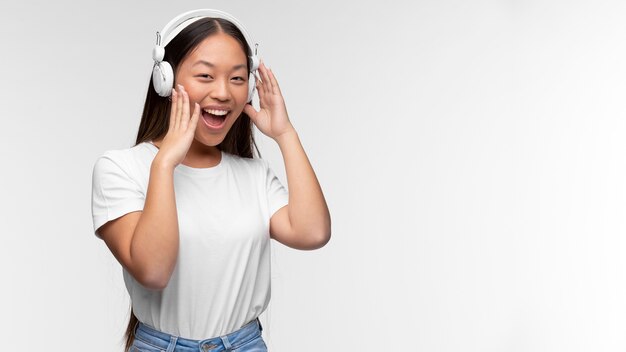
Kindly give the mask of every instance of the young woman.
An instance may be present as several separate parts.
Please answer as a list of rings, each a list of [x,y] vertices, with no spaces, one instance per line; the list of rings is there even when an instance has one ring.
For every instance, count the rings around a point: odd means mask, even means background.
[[[241,24],[231,15],[216,10],[196,10],[178,16],[167,25],[154,52],[155,68],[146,99],[135,146],[127,149],[107,151],[96,160],[93,172],[92,208],[95,234],[104,241],[123,268],[124,280],[131,299],[131,317],[126,334],[126,351],[267,351],[258,317],[267,307],[270,297],[270,238],[292,248],[310,250],[324,246],[330,239],[331,225],[329,212],[322,191],[295,130],[289,119],[280,89],[273,72],[257,59],[249,36]],[[285,189],[265,160],[254,157],[252,123],[264,134],[276,141],[284,159],[289,191]],[[259,93],[260,109],[256,110],[250,103],[254,87]]]

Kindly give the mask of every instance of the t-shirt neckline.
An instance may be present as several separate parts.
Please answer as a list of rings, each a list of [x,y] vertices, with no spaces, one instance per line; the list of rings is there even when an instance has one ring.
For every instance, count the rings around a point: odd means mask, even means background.
[[[225,165],[228,161],[228,154],[220,150],[221,156],[220,163],[212,167],[206,168],[197,168],[188,166],[181,163],[175,167],[175,171],[185,174],[195,176],[209,176],[218,174],[224,169]],[[143,143],[156,154],[159,150],[157,146],[150,141],[147,141]]]

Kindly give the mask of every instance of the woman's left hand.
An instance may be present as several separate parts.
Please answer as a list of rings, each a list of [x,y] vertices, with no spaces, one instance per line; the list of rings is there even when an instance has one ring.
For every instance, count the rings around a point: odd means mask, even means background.
[[[246,104],[243,111],[248,115],[259,130],[270,138],[275,139],[284,133],[294,130],[287,113],[285,103],[281,92],[273,72],[269,69],[261,62],[258,70],[261,76],[261,81],[257,77],[257,82],[256,86],[259,97],[260,105],[260,110],[257,112],[251,104]]]

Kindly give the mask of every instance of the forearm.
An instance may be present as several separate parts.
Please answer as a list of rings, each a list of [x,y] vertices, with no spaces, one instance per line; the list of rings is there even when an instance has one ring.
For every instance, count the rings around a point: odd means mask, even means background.
[[[151,286],[158,287],[165,287],[175,267],[179,249],[179,239],[178,220],[175,199],[173,176],[174,167],[161,162],[157,154],[151,166],[149,181],[144,208],[140,219],[135,229],[130,249],[132,262],[137,272],[141,273],[142,279]]]
[[[289,192],[289,221],[294,231],[305,236],[313,236],[317,238],[329,238],[331,229],[329,211],[323,193],[313,169],[304,150],[297,133],[295,129],[281,135],[275,139],[283,155]]]

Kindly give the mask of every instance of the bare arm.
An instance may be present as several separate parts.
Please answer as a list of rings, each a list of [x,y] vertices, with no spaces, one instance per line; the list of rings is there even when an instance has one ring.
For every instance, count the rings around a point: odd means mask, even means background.
[[[146,197],[143,211],[132,212],[108,222],[100,228],[98,232],[120,264],[140,283],[145,287],[157,290],[163,289],[167,285],[177,259],[179,243],[177,212],[175,204],[173,181],[173,169],[160,161],[158,154],[152,164]]]
[[[188,95],[180,85],[179,92],[172,92],[172,109],[170,115],[170,124],[168,132],[163,140],[159,151],[151,164],[149,181],[143,211],[129,213],[102,226],[99,233],[117,259],[143,286],[154,289],[163,289],[167,284],[175,267],[179,250],[179,230],[174,188],[174,169],[184,158],[193,139],[199,115],[199,107],[196,103],[194,113],[190,116]]]
[[[290,247],[298,249],[316,249],[322,247],[329,241],[331,233],[331,223],[329,211],[321,188],[311,165],[302,146],[295,129],[289,132],[284,133],[276,139],[283,156],[287,177],[289,192],[289,201],[288,206],[284,207],[275,213],[270,222],[270,230],[272,238]]]
[[[147,287],[162,288],[166,286],[172,273],[177,260],[179,245],[179,239],[178,220],[173,181],[173,167],[161,162],[157,154],[152,164],[144,209],[135,229],[130,247],[130,259],[138,275]]]
[[[246,106],[245,111],[259,129],[266,135],[272,138],[277,142],[282,153],[286,169],[289,192],[289,200],[288,205],[278,210],[270,219],[270,234],[272,238],[290,247],[298,249],[314,249],[322,247],[329,241],[331,234],[331,223],[330,214],[321,188],[296,132],[288,117],[285,104],[277,81],[272,71],[262,63],[259,68],[262,80],[257,82],[260,102],[260,110],[256,111],[251,105]]]

